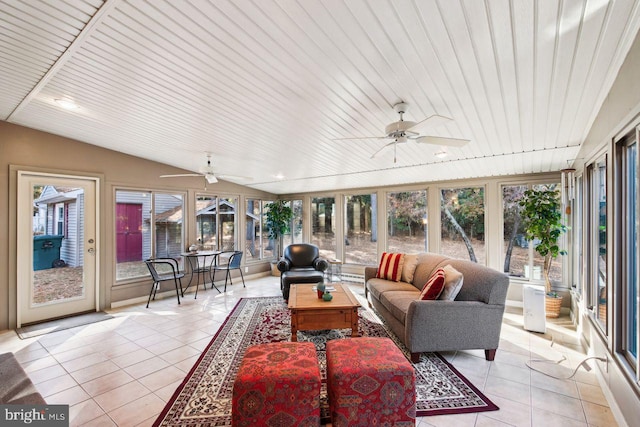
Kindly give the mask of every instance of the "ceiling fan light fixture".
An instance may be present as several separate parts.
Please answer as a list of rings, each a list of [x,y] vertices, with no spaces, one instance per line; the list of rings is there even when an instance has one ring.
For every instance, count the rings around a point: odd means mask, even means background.
[[[215,175],[211,173],[207,173],[205,176],[205,178],[209,184],[213,184],[218,182],[218,181]]]

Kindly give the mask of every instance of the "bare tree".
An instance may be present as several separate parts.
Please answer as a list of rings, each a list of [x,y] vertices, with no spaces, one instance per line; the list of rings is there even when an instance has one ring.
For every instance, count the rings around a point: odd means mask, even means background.
[[[441,200],[441,209],[445,216],[452,226],[455,231],[459,234],[465,245],[469,254],[470,260],[477,263],[477,259],[471,242],[463,228],[456,219],[450,210],[444,198],[443,190],[440,194]]]

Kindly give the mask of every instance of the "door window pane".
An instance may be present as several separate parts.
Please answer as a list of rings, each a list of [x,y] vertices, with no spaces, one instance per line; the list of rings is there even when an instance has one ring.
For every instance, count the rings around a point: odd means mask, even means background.
[[[441,189],[441,244],[440,253],[455,258],[466,259],[483,264],[485,263],[484,224],[484,188],[480,187],[469,188]]]
[[[428,252],[427,192],[424,190],[420,191],[395,192],[387,194],[387,250],[391,252],[413,253],[424,252]]]
[[[85,293],[83,264],[84,224],[84,189],[45,184],[32,186],[33,198],[33,218],[32,222],[33,238],[33,278],[30,303],[34,306],[82,297]],[[71,228],[66,225],[70,219],[73,223]],[[65,198],[63,204],[56,201]]]
[[[335,198],[331,197],[324,197],[322,198],[313,198],[311,202],[312,216],[312,230],[311,243],[318,247],[322,257],[329,259],[336,259],[335,218]]]
[[[375,263],[377,258],[377,228],[376,224],[377,212],[375,208],[376,204],[376,194],[366,194],[362,195],[355,195],[345,196],[345,251],[344,249],[345,258],[344,263],[366,264]]]

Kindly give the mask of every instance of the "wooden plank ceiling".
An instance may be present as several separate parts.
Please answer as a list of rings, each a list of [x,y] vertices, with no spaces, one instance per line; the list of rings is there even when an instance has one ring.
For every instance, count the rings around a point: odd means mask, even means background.
[[[213,169],[220,174],[250,176],[250,181],[227,176],[227,180],[278,194],[423,182],[436,180],[555,171],[567,166],[574,159],[640,27],[640,0],[558,0],[540,1],[500,0],[285,0],[235,1],[213,0],[0,0],[0,119],[194,171],[206,166],[205,151],[212,154]],[[334,141],[338,138],[382,136],[386,125],[399,119],[392,106],[402,100],[410,105],[405,119],[416,121],[437,113],[454,120],[425,134],[470,139],[464,148],[448,147],[445,159],[433,155],[443,147],[409,142],[397,145],[395,164],[392,146],[371,158],[389,140],[377,139]],[[62,109],[55,99],[71,99],[79,106],[73,110]]]

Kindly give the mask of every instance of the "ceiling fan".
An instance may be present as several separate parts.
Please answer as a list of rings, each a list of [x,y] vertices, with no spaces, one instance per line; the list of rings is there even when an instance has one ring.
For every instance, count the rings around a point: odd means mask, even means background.
[[[184,177],[191,176],[200,176],[204,177],[207,183],[212,184],[217,183],[219,178],[223,179],[225,178],[246,180],[250,180],[251,178],[243,176],[232,175],[226,174],[216,174],[213,169],[211,162],[211,153],[206,153],[207,160],[207,164],[206,168],[202,168],[199,173],[170,174],[166,175],[161,175],[160,178]]]
[[[407,111],[409,106],[407,103],[401,102],[393,106],[395,112],[399,114],[399,121],[394,122],[386,126],[384,136],[361,137],[347,138],[339,138],[335,140],[385,139],[391,139],[392,141],[386,144],[372,155],[371,158],[375,157],[387,147],[393,146],[394,150],[394,164],[396,161],[396,152],[397,144],[405,143],[409,141],[443,146],[462,147],[470,141],[466,139],[451,138],[427,135],[421,134],[424,129],[434,128],[451,121],[451,118],[438,115],[433,115],[419,122],[406,121],[402,118]]]

